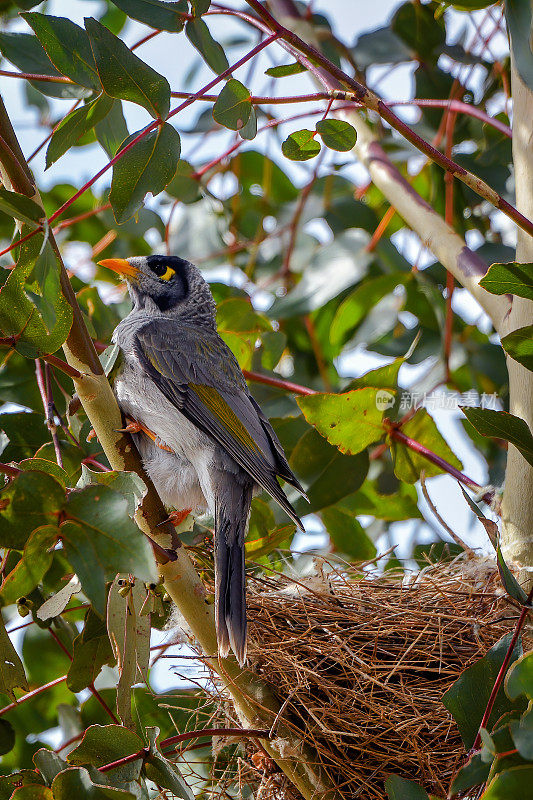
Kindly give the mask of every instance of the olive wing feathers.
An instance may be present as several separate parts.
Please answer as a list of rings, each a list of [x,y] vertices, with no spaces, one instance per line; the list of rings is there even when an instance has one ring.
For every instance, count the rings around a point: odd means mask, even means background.
[[[301,487],[290,469],[280,444],[269,422],[249,393],[241,370],[233,354],[215,331],[184,325],[171,319],[159,319],[140,328],[136,336],[135,350],[141,364],[162,394],[192,422],[217,441],[232,458],[263,488],[279,503],[301,529],[302,524],[286,497],[277,480],[278,475],[301,491]]]

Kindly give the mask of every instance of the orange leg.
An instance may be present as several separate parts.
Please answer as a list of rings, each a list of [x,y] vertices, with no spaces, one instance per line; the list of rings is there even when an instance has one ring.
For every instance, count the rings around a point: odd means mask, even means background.
[[[191,512],[192,509],[185,509],[183,510],[176,510],[169,515],[168,521],[172,523],[176,527],[182,523]]]
[[[155,433],[141,423],[130,418],[126,418],[127,424],[125,428],[117,429],[121,432],[136,433],[142,432],[146,435],[161,449],[167,452],[172,452],[172,448],[162,443]]]

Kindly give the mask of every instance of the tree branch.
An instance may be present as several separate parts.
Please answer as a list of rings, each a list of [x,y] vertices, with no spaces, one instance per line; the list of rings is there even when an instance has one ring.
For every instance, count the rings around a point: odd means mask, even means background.
[[[350,122],[356,130],[358,137],[353,153],[368,170],[372,181],[405,221],[449,272],[467,289],[480,304],[498,330],[510,306],[508,297],[491,295],[479,286],[479,282],[487,270],[487,266],[434,210],[409,184],[390,160],[380,145],[375,135],[356,110],[334,112]],[[342,88],[338,95],[339,99],[345,98],[346,94],[336,74],[339,70],[325,59],[326,67],[315,70],[318,81],[332,93]],[[293,0],[271,0],[271,7],[286,20],[292,20],[296,26],[301,18]],[[341,73],[345,83],[357,86],[357,98],[366,105],[367,90],[359,84]],[[247,0],[255,9],[267,13],[258,0]],[[320,62],[324,63],[324,57],[311,47],[310,52],[320,57]],[[296,36],[299,49],[301,40]],[[285,28],[279,27],[285,36]]]
[[[533,236],[533,221],[522,214],[502,197],[484,181],[447,157],[417,134],[391,110],[379,96],[346,74],[312,45],[304,41],[291,30],[281,25],[264,7],[259,0],[247,0],[248,4],[252,7],[272,32],[276,32],[283,41],[287,43],[296,54],[300,53],[307,57],[306,67],[318,65],[313,71],[316,75],[327,75],[332,88],[350,88],[353,92],[352,99],[359,101],[368,109],[374,111],[392,127],[419,150],[444,169],[450,172],[474,191],[508,216],[521,228]],[[287,16],[294,18],[301,18],[295,6],[293,10]],[[292,3],[283,1],[283,5],[289,10]],[[274,0],[271,6],[276,7],[278,0]]]

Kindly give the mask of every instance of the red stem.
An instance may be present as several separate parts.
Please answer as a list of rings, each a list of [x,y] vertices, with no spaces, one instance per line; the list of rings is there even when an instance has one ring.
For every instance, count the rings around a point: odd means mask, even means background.
[[[267,385],[294,393],[300,395],[311,395],[319,393],[308,387],[306,387],[281,379],[246,370],[242,370],[246,379],[257,383],[261,383]]]
[[[407,447],[425,458],[474,491],[479,492],[482,488],[481,486],[469,478],[442,458],[430,450],[420,443],[412,439],[397,428],[391,426],[388,432],[391,438],[401,442]],[[484,495],[483,499],[487,498],[487,502],[490,502],[490,497]]]
[[[269,738],[271,733],[267,730],[228,728],[209,728],[211,729],[198,730],[176,735],[164,740],[160,743],[160,748],[166,747],[187,740],[208,736],[214,736],[218,735],[227,736],[237,736],[239,737],[248,736],[252,738]],[[150,753],[149,747],[145,747],[137,752],[118,759],[99,768],[99,772],[106,772],[134,761],[140,758],[145,759],[149,757]]]
[[[472,752],[478,749],[481,741],[481,729],[486,727],[496,699],[497,695],[502,683],[515,646],[528,614],[532,610],[531,605],[533,601],[533,587],[529,593],[521,612],[505,657],[497,676],[487,704],[487,706],[480,724],[478,732],[471,750]]]
[[[115,724],[120,724],[120,722],[101,696],[94,686],[93,682],[87,687],[95,698],[110,717]],[[50,627],[49,632],[59,646],[72,663],[73,657],[69,651]]]
[[[67,675],[57,678],[50,682],[39,687],[20,698],[14,702],[1,709],[0,710],[0,716],[2,716],[9,711],[17,707],[22,703],[27,701],[58,684],[66,680]]]

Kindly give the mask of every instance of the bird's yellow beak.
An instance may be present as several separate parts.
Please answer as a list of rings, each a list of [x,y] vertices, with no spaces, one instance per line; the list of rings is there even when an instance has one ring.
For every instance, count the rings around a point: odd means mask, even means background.
[[[105,259],[99,262],[97,262],[99,266],[102,266],[128,278],[134,278],[139,274],[140,270],[133,266],[125,259],[115,258]]]

